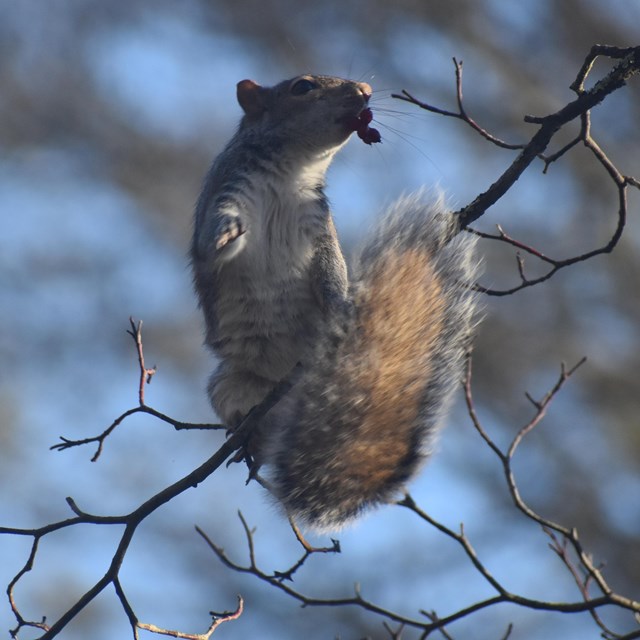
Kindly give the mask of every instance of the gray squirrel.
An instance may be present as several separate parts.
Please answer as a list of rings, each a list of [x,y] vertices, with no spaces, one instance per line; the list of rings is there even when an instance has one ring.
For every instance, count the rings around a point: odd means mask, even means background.
[[[209,170],[196,209],[191,255],[195,287],[206,322],[206,343],[220,361],[207,386],[211,402],[220,419],[232,429],[299,364],[302,373],[292,388],[266,415],[248,447],[256,465],[265,467],[268,486],[294,520],[321,532],[339,529],[368,507],[390,501],[416,472],[431,451],[436,432],[460,378],[474,322],[475,296],[472,287],[477,267],[473,237],[459,232],[456,221],[440,197],[427,203],[422,193],[398,200],[367,237],[348,276],[324,189],[326,172],[334,156],[355,131],[367,145],[381,140],[378,131],[369,126],[372,116],[368,104],[372,91],[369,84],[325,76],[304,75],[267,89],[248,79],[237,84],[237,99],[244,112],[240,127]]]

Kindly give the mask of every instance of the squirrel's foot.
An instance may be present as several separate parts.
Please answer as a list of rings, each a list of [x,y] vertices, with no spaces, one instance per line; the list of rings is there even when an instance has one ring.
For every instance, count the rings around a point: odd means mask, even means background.
[[[246,227],[240,216],[234,216],[226,215],[221,217],[217,229],[215,244],[216,250],[219,251],[236,240],[246,232]]]
[[[245,445],[236,451],[236,453],[227,462],[227,467],[234,463],[239,463],[244,462],[247,466],[249,473],[246,482],[247,485],[251,480],[256,480],[262,485],[264,481],[258,473],[262,466],[262,463],[258,461],[250,454]]]
[[[249,470],[249,474],[247,478],[246,483],[247,484],[252,480],[256,480],[260,484],[264,486],[264,482],[262,478],[259,474],[259,472],[262,467],[262,463],[251,457],[247,456],[245,459],[247,463]]]
[[[239,463],[246,461],[249,468],[251,468],[250,456],[244,447],[239,448],[233,456],[228,459],[226,466],[228,467],[232,464]]]

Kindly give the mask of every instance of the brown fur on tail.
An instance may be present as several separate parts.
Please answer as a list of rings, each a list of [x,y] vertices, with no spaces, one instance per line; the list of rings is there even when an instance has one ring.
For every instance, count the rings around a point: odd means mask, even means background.
[[[442,330],[443,314],[442,289],[427,255],[414,249],[399,254],[389,255],[377,268],[369,290],[354,302],[359,309],[362,346],[368,349],[369,366],[360,370],[358,383],[366,389],[369,400],[357,432],[359,437],[347,440],[341,452],[345,467],[343,472],[361,476],[363,492],[367,495],[373,493],[395,475],[405,459],[411,454],[410,438],[400,434],[400,430],[409,428],[417,418],[424,383],[431,373],[430,356]]]
[[[387,216],[362,251],[351,288],[352,310],[333,320],[315,352],[315,365],[273,411],[269,421],[273,426],[268,462],[272,463],[271,485],[291,516],[318,530],[335,530],[360,513],[365,507],[391,500],[416,471],[428,453],[453,389],[458,383],[472,325],[474,297],[469,285],[474,278],[473,240],[460,234],[452,239],[453,219],[440,201],[426,206],[418,196],[401,201]]]

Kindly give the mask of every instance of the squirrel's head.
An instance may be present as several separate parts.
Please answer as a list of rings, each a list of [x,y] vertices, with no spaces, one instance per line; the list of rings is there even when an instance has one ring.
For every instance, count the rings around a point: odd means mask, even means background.
[[[252,128],[263,138],[272,140],[282,148],[315,154],[336,150],[346,142],[352,133],[363,128],[361,116],[366,112],[368,118],[366,126],[370,120],[370,111],[367,106],[372,90],[368,84],[326,76],[303,75],[280,83],[273,87],[263,87],[251,80],[242,80],[237,86],[238,101],[245,114],[240,128]]]

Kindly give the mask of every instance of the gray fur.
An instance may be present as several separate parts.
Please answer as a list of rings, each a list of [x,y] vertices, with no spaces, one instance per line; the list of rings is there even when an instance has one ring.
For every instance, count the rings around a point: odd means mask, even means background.
[[[263,91],[266,107],[260,118],[245,116],[238,131],[213,164],[207,176],[196,209],[191,254],[195,287],[206,322],[206,343],[221,360],[208,385],[212,405],[223,421],[232,427],[299,362],[306,363],[324,319],[345,302],[347,287],[346,268],[324,192],[326,171],[334,155],[351,134],[334,115],[357,113],[367,104],[357,83],[322,77],[316,77],[329,99],[318,101],[316,96],[301,99],[287,95],[288,81]]]
[[[324,192],[325,175],[331,160],[353,131],[344,125],[366,106],[370,92],[368,85],[322,76],[307,76],[318,88],[302,96],[292,91],[296,78],[266,90],[247,80],[239,84],[239,100],[247,112],[238,131],[211,167],[197,205],[191,252],[195,286],[206,321],[206,342],[220,361],[208,384],[212,405],[223,421],[232,428],[300,362],[304,373],[295,386],[266,416],[251,452],[264,465],[274,492],[290,515],[317,529],[336,529],[358,515],[366,507],[388,501],[414,474],[428,454],[459,377],[473,322],[474,297],[469,287],[474,277],[473,240],[464,234],[455,235],[456,225],[441,199],[426,205],[423,193],[400,200],[380,222],[356,258],[352,284],[347,283],[346,268]],[[425,258],[439,283],[424,282],[425,291],[437,290],[445,307],[435,345],[411,347],[415,369],[405,370],[404,380],[419,381],[421,393],[412,395],[412,418],[405,424],[392,420],[378,427],[370,392],[364,383],[379,366],[377,345],[363,342],[367,329],[361,310],[373,300],[372,282],[389,256],[401,258],[411,252]],[[405,452],[383,482],[376,484],[376,470],[389,461],[395,448]],[[410,310],[412,291],[405,291],[399,304]],[[362,464],[353,454],[362,445]],[[387,415],[393,415],[395,405],[384,407]],[[400,406],[403,389],[395,392]]]

